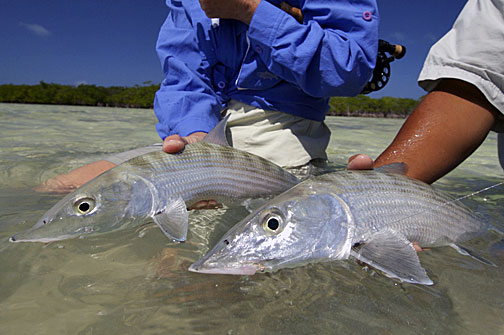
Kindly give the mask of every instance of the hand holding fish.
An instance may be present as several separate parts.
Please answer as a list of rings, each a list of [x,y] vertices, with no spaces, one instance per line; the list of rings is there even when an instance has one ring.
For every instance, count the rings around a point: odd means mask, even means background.
[[[350,157],[348,161],[347,168],[349,170],[372,170],[374,166],[374,163],[372,158],[366,155],[361,154],[357,154]]]
[[[181,151],[185,148],[185,145],[193,143],[199,142],[208,134],[204,132],[196,132],[185,137],[181,137],[181,136],[177,134],[168,136],[164,139],[163,146],[163,151],[167,153],[177,153]]]
[[[196,132],[185,137],[182,137],[178,135],[173,135],[166,137],[163,143],[163,150],[167,153],[177,153],[183,150],[187,144],[199,142],[208,134],[204,132]],[[214,200],[203,200],[187,208],[190,210],[197,209],[213,209],[222,207],[223,206]]]
[[[260,0],[200,0],[201,7],[208,17],[212,18],[235,19],[243,22],[249,24],[256,9],[260,2]]]
[[[184,150],[179,154],[168,154],[159,150],[158,146],[143,154],[132,158],[97,176],[60,200],[29,230],[11,237],[10,242],[48,242],[123,229],[151,221],[155,222],[162,232],[172,240],[184,241],[187,235],[188,219],[187,207],[200,208],[200,199],[216,199],[228,205],[238,203],[253,198],[263,198],[272,194],[277,194],[299,183],[299,179],[280,167],[260,157],[229,147],[225,133],[227,116],[208,133],[194,133],[187,137],[173,136],[166,141],[167,146],[166,150]],[[216,206],[216,201],[206,201],[205,205]],[[175,143],[175,148],[169,146]]]
[[[374,162],[372,158],[366,155],[361,154],[357,154],[352,156],[351,156],[348,161],[347,168],[349,170],[373,170],[374,168]],[[415,250],[415,251],[420,252],[424,250],[417,242],[413,241],[412,243]]]

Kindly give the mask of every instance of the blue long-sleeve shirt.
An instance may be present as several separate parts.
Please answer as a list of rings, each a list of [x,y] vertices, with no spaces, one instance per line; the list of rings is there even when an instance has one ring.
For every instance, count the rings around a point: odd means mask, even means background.
[[[174,134],[185,136],[197,131],[209,131],[217,124],[221,110],[231,98],[261,108],[280,111],[313,120],[323,121],[329,108],[328,103],[330,96],[350,96],[358,94],[369,79],[376,62],[378,43],[378,10],[375,0],[354,1],[350,0],[288,0],[292,6],[302,9],[304,23],[297,22],[294,17],[277,7],[282,0],[261,0],[249,26],[237,20],[219,20],[218,24],[213,23],[202,10],[197,0],[165,0],[170,12],[161,28],[156,48],[165,76],[160,88],[156,95],[154,107],[158,122],[156,128],[161,138]]]

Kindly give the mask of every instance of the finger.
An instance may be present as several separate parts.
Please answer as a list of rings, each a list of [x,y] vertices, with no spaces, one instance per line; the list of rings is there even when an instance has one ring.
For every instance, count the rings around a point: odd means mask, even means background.
[[[358,154],[349,158],[348,164],[347,167],[348,170],[372,170],[373,168],[373,162],[372,158],[366,155]]]
[[[167,153],[175,153],[179,152],[183,150],[186,144],[185,140],[178,135],[172,135],[167,137],[166,137],[163,143],[163,150]]]
[[[210,209],[215,209],[224,207],[219,203],[215,200],[209,200],[208,203],[207,208]]]
[[[184,141],[186,145],[189,144],[198,142],[202,140],[208,134],[205,132],[195,132],[181,139],[185,140]]]
[[[222,205],[217,202],[218,201],[212,200],[202,200],[188,207],[189,211],[190,210],[211,209],[222,208]]]
[[[303,23],[303,16],[302,11],[298,8],[292,6],[286,2],[281,2],[280,4],[280,8],[295,18],[299,23]]]
[[[413,243],[413,247],[417,253],[420,252],[425,251],[430,249],[425,249],[420,246],[417,242],[413,242],[412,245]]]
[[[202,200],[204,201],[200,201],[188,207],[188,210],[195,210],[202,209],[206,208],[208,201],[206,201]]]

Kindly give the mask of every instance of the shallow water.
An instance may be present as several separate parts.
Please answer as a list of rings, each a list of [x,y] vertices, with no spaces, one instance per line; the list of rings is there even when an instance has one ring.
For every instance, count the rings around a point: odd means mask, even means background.
[[[227,276],[190,273],[186,269],[215,243],[224,232],[248,213],[242,208],[190,212],[188,243],[171,245],[159,230],[151,224],[125,231],[43,245],[36,243],[8,243],[8,237],[29,227],[62,196],[33,192],[32,188],[48,178],[116,152],[159,141],[154,129],[155,119],[151,110],[58,106],[0,104],[0,321],[2,334],[337,334],[504,334],[504,245],[497,234],[465,244],[495,263],[496,267],[484,265],[449,248],[438,248],[422,253],[419,258],[436,284],[430,287],[399,283],[349,261],[313,265],[255,276]],[[333,133],[329,151],[332,168],[341,168],[351,154],[364,153],[375,156],[388,144],[402,124],[402,119],[329,118],[328,123]],[[497,163],[495,134],[491,134],[474,155],[449,175],[437,182],[436,186],[456,196],[462,196],[501,181],[504,173]],[[492,224],[504,230],[504,187],[499,187],[470,198],[466,204],[488,218]]]

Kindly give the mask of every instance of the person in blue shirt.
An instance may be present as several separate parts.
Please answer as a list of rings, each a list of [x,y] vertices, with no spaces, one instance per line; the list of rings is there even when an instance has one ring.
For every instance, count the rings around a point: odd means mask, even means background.
[[[275,0],[268,1],[248,0],[222,0],[180,1],[166,0],[170,12],[160,31],[157,50],[165,74],[165,78],[155,98],[155,112],[159,122],[155,128],[164,140],[164,151],[171,152],[181,150],[184,144],[200,140],[220,120],[222,112],[230,114],[228,125],[234,147],[254,153],[286,167],[301,166],[314,159],[324,159],[330,133],[323,121],[329,108],[329,96],[357,96],[370,78],[376,61],[378,42],[378,13],[375,1],[337,1],[321,0],[291,1],[290,5],[300,9],[303,16],[294,16],[288,4]]]
[[[155,127],[163,142],[163,150],[168,153],[179,152],[187,144],[201,140],[218,122],[224,114],[229,114],[228,127],[233,147],[262,156],[284,167],[306,166],[310,161],[326,159],[325,150],[329,141],[330,132],[323,122],[329,107],[328,103],[331,96],[353,96],[359,94],[371,76],[377,58],[379,14],[375,0],[348,1],[314,0],[291,0],[287,3],[277,0],[165,0],[169,11],[160,31],[156,48],[165,77],[155,98],[154,109],[159,122]],[[78,187],[86,181],[121,162],[106,158],[60,177],[60,184]]]

